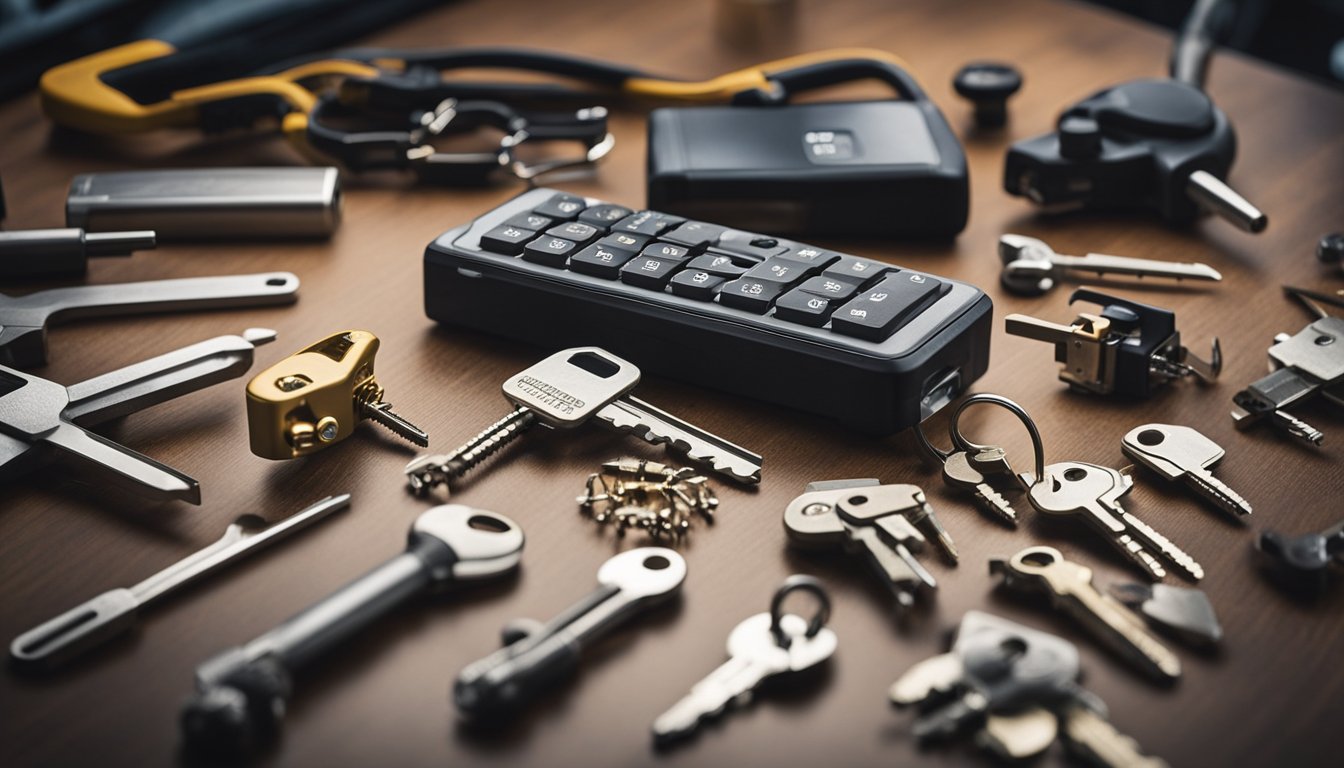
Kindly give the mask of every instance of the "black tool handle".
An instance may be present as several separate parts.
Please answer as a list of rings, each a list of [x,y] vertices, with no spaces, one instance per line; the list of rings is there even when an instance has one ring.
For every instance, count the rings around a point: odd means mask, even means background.
[[[23,667],[42,668],[54,668],[85,651],[123,632],[134,625],[139,601],[129,589],[114,589],[99,595],[20,635],[11,642],[10,655],[14,663]]]
[[[521,653],[516,653],[513,648],[507,647],[465,668],[454,683],[453,700],[460,712],[473,718],[509,712],[574,672],[581,658],[581,646],[574,634],[563,631],[547,636]],[[525,638],[520,643],[529,643]]]

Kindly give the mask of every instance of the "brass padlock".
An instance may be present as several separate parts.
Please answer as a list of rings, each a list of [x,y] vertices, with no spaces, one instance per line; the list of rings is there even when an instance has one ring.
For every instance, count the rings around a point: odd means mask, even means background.
[[[334,334],[282,360],[255,376],[247,386],[247,408],[251,449],[256,455],[271,459],[289,459],[313,453],[348,437],[362,418],[373,419],[394,433],[420,446],[428,446],[428,435],[392,411],[390,404],[383,401],[383,390],[374,376],[374,360],[380,340],[368,331],[351,330]]]

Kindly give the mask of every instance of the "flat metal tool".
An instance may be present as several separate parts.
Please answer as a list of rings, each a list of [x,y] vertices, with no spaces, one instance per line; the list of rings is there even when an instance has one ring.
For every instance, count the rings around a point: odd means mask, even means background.
[[[1001,235],[998,248],[1003,267],[1001,274],[1001,284],[1008,290],[1019,295],[1032,296],[1042,295],[1053,289],[1062,277],[1079,274],[1094,277],[1113,275],[1143,278],[1148,277],[1181,280],[1221,281],[1221,274],[1204,263],[1181,263],[1123,257],[1092,253],[1080,257],[1057,254],[1044,242],[1038,239],[1014,234]]]
[[[241,335],[219,336],[68,387],[0,365],[0,483],[25,473],[46,460],[57,460],[94,470],[115,487],[156,500],[180,499],[199,504],[200,496],[196,480],[111,441],[88,432],[87,428],[243,374],[252,363],[254,346],[273,341],[277,334],[268,329],[249,329]]]
[[[298,278],[288,271],[258,274],[164,280],[130,283],[76,286],[40,291],[17,297],[0,294],[0,365],[21,368],[41,366],[48,358],[46,330],[49,325],[75,319],[146,313],[205,310],[290,304],[297,300]]]
[[[140,610],[151,605],[161,598],[289,535],[300,531],[334,512],[349,507],[350,494],[326,497],[283,520],[267,526],[264,520],[254,514],[245,514],[229,525],[218,541],[131,587],[107,591],[18,636],[10,645],[11,660],[25,667],[53,669],[130,629],[135,623]]]

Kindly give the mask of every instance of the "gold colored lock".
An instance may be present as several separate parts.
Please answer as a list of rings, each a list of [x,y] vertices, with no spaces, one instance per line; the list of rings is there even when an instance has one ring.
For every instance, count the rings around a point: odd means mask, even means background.
[[[289,459],[313,453],[348,437],[363,418],[373,419],[394,433],[420,446],[428,446],[428,435],[392,411],[390,404],[383,401],[383,389],[374,376],[374,360],[380,341],[375,335],[367,331],[351,330],[334,334],[282,360],[255,376],[247,386],[247,408],[251,449],[254,454],[268,459]]]

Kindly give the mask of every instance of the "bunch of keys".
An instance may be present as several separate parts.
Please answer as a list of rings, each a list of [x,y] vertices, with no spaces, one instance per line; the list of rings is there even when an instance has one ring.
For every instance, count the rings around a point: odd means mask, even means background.
[[[427,446],[429,437],[426,433],[391,410],[391,405],[383,400],[384,391],[374,375],[374,360],[380,341],[375,335],[367,331],[351,330],[333,334],[286,358],[256,375],[247,386],[247,408],[251,449],[255,455],[270,459],[289,459],[311,454],[349,437],[361,420],[368,418],[416,445]]]
[[[707,478],[688,468],[675,469],[662,463],[638,459],[619,459],[603,463],[602,471],[588,475],[584,495],[576,498],[582,511],[600,525],[614,522],[618,538],[632,528],[642,530],[655,540],[663,538],[679,539],[689,531],[692,519],[698,516],[711,522],[719,500],[707,484]]]
[[[767,678],[804,671],[823,663],[833,655],[837,646],[837,636],[826,625],[832,610],[829,595],[818,580],[809,576],[792,575],[776,591],[771,603],[770,611],[754,615],[738,624],[729,636],[728,649],[730,659],[693,687],[692,691],[654,721],[652,730],[655,744],[662,745],[690,734],[705,720],[719,715],[731,705],[748,703],[755,689]],[[818,610],[810,621],[793,614],[783,614],[783,600],[794,591],[808,591],[819,600]]]
[[[419,456],[404,468],[411,491],[419,495],[459,478],[538,423],[554,429],[573,429],[590,420],[621,432],[632,433],[653,444],[665,444],[691,459],[741,483],[759,483],[761,472],[761,457],[657,408],[629,394],[640,381],[641,371],[634,364],[596,347],[578,347],[560,351],[509,378],[503,385],[503,394],[515,409],[449,454]]]
[[[1045,752],[1061,735],[1068,749],[1090,762],[1114,768],[1165,768],[1164,760],[1143,755],[1137,743],[1109,723],[1104,703],[1077,683],[1081,671],[1078,649],[1064,639],[985,613],[970,611],[963,618],[951,651],[916,664],[892,685],[889,699],[898,708],[916,707],[919,712],[912,731],[921,742],[947,740],[970,732],[978,745],[1003,760],[1026,760]]]
[[[1014,473],[1003,448],[997,445],[983,445],[971,442],[965,438],[960,429],[960,417],[970,406],[980,403],[996,405],[1012,412],[1025,426],[1032,440],[1035,454],[1036,477],[1042,476],[1044,468],[1044,452],[1039,430],[1025,409],[1010,399],[998,395],[985,393],[973,395],[964,399],[952,413],[948,428],[953,444],[953,451],[943,451],[934,446],[924,433],[922,425],[916,428],[916,435],[924,449],[941,464],[944,481],[948,486],[969,491],[977,504],[1001,521],[1015,528],[1018,522],[1018,513],[999,490],[1009,483],[1019,490],[1028,490],[1029,486],[1024,477]]]

